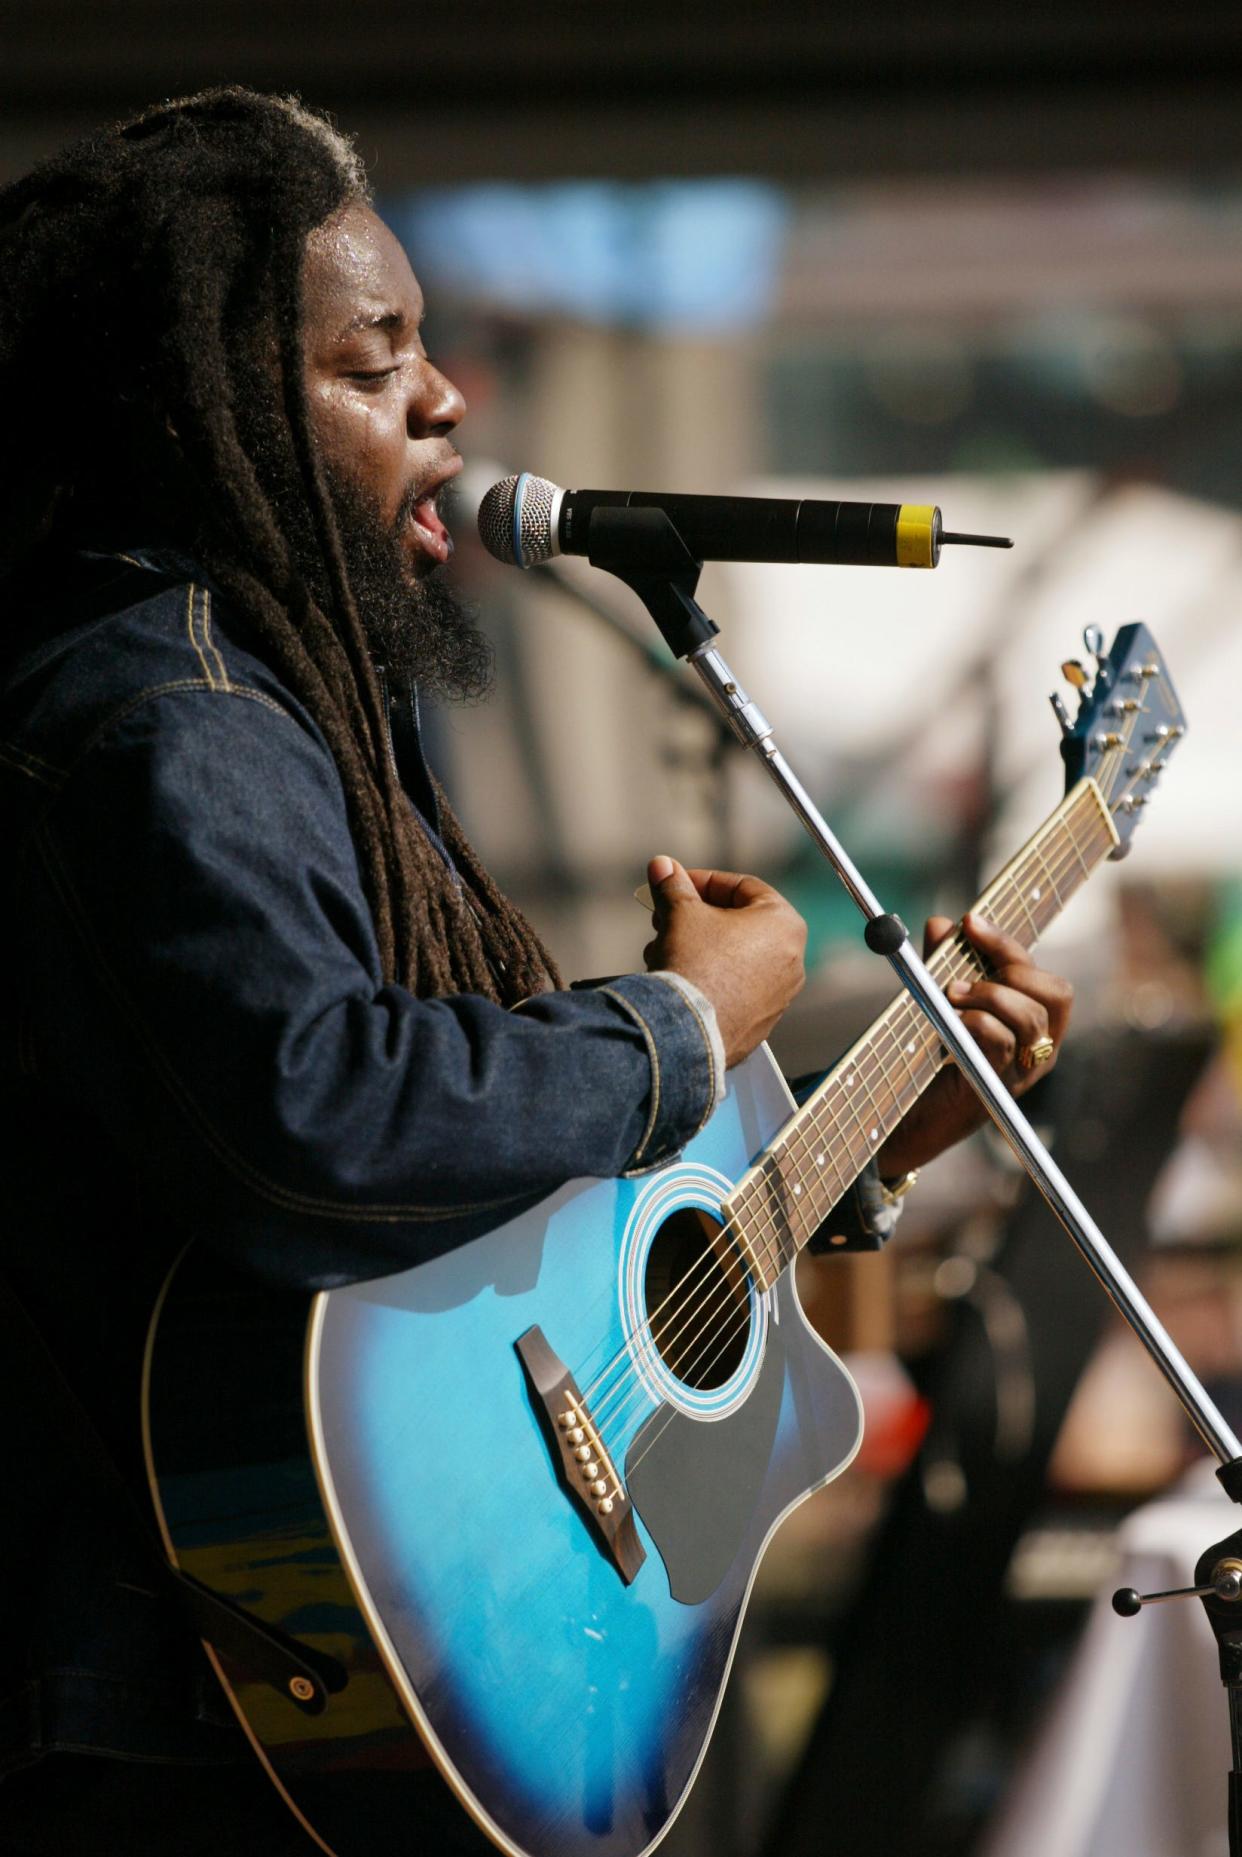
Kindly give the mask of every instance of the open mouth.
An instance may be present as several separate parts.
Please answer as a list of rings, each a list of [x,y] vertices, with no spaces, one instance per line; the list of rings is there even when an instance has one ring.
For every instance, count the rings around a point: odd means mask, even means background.
[[[419,546],[438,564],[446,564],[453,550],[452,538],[439,513],[436,495],[424,497],[415,503],[411,512],[410,523]]]
[[[440,513],[441,496],[447,485],[461,469],[461,460],[457,459],[449,470],[443,473],[410,507],[409,525],[418,548],[436,565],[443,565],[450,559],[454,545],[452,537]]]

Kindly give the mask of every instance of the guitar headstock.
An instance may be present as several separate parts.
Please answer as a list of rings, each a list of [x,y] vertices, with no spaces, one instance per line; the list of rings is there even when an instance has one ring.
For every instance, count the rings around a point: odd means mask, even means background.
[[[1157,645],[1145,626],[1137,623],[1121,627],[1107,656],[1103,655],[1103,635],[1096,626],[1087,627],[1083,638],[1092,667],[1072,659],[1062,666],[1063,673],[1078,693],[1078,712],[1072,719],[1059,694],[1050,699],[1063,731],[1061,748],[1069,789],[1085,776],[1096,780],[1121,839],[1111,856],[1117,860],[1128,854],[1132,833],[1170,756],[1186,729],[1183,712]]]

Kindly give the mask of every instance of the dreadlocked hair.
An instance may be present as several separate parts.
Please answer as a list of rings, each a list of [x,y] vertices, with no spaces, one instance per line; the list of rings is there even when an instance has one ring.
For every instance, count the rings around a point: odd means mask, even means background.
[[[309,233],[346,205],[371,203],[365,176],[353,148],[326,119],[294,100],[229,86],[165,104],[72,146],[0,193],[0,391],[9,427],[0,460],[0,572],[7,572],[33,545],[81,521],[142,518],[183,542],[243,615],[261,652],[324,733],[339,771],[386,978],[424,996],[473,991],[508,1004],[560,981],[550,957],[519,911],[489,879],[447,806],[443,835],[462,881],[460,889],[401,788],[388,749],[383,700],[348,575],[338,525],[313,441],[303,373],[302,264]]]

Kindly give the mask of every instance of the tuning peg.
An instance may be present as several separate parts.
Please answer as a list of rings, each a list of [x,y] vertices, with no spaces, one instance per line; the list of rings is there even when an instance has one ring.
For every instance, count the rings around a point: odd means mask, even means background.
[[[1092,656],[1098,658],[1102,655],[1104,642],[1104,635],[1100,627],[1094,624],[1090,624],[1085,627],[1083,634],[1083,640],[1085,648]]]
[[[1070,735],[1073,725],[1065,704],[1060,695],[1054,692],[1050,696],[1049,701],[1062,731],[1062,735]]]
[[[1062,663],[1061,668],[1062,674],[1073,687],[1081,691],[1086,689],[1090,681],[1089,673],[1079,659],[1070,659]]]

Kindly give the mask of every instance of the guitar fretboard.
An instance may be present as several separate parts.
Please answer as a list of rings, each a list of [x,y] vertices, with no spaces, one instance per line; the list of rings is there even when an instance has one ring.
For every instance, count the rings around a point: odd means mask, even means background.
[[[801,1250],[944,1064],[947,1055],[933,1027],[904,990],[883,1012],[785,1126],[761,1160],[745,1175],[721,1208],[757,1281],[767,1289]],[[1120,841],[1097,783],[1083,779],[979,898],[974,910],[1030,950],[1082,884]],[[987,967],[960,928],[938,947],[926,965],[942,988],[957,979],[985,978]]]

